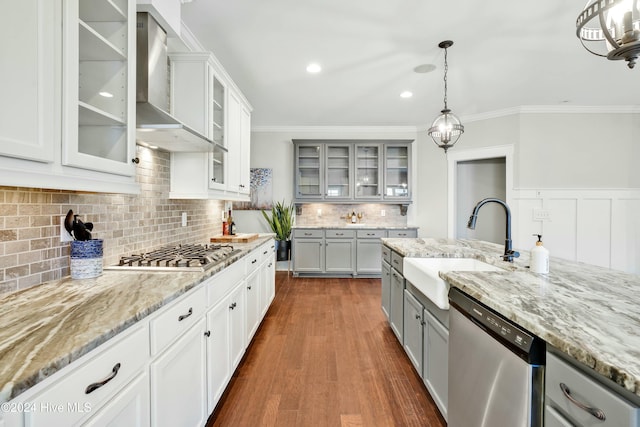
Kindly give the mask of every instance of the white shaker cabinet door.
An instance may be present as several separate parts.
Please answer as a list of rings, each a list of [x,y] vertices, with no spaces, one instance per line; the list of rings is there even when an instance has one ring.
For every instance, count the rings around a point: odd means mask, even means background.
[[[59,124],[61,119],[61,108],[55,97],[60,97],[61,77],[61,67],[59,59],[61,55],[61,2],[54,0],[22,0],[20,1],[3,2],[3,10],[0,16],[0,36],[4,42],[0,44],[0,57],[2,61],[0,74],[0,155],[44,162],[52,162],[54,158],[54,147],[60,144]]]
[[[156,427],[196,427],[204,425],[207,419],[206,400],[205,331],[205,322],[204,318],[198,322],[152,363],[150,368],[151,382],[151,424]]]
[[[115,427],[119,426],[140,427],[150,426],[149,395],[149,379],[147,373],[145,372],[141,374],[121,391],[98,413],[89,420],[85,427]]]

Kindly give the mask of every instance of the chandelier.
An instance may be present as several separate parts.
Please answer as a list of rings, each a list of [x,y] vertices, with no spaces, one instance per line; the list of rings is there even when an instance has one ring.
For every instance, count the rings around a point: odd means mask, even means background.
[[[448,108],[447,103],[447,74],[448,70],[447,55],[447,49],[453,45],[453,41],[447,40],[441,42],[438,46],[445,50],[444,73],[444,108],[434,121],[428,130],[428,134],[433,140],[438,147],[443,148],[445,152],[455,144],[464,131],[464,127],[457,116],[452,113]]]
[[[636,61],[640,55],[640,0],[589,0],[577,19],[576,24],[576,34],[585,48],[590,52],[596,55],[605,57],[610,60],[626,60],[629,68],[634,68]]]

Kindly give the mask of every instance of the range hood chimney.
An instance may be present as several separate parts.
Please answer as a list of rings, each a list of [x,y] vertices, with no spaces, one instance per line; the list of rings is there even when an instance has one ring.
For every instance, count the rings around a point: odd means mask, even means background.
[[[150,145],[172,152],[204,152],[216,150],[228,151],[225,147],[218,144],[191,128],[169,114],[168,75],[167,35],[150,14],[145,12],[137,12],[137,65],[136,112],[137,120],[136,139],[138,143]]]

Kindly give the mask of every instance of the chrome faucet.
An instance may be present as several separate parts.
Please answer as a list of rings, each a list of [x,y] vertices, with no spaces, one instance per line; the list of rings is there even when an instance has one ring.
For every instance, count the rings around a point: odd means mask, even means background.
[[[470,229],[475,229],[477,217],[480,208],[486,203],[493,202],[500,204],[504,208],[506,216],[506,227],[505,248],[503,258],[504,261],[513,262],[513,257],[519,257],[520,253],[512,249],[511,230],[511,212],[506,202],[496,198],[486,198],[477,203],[477,204],[474,208],[472,214],[469,219],[467,226]]]

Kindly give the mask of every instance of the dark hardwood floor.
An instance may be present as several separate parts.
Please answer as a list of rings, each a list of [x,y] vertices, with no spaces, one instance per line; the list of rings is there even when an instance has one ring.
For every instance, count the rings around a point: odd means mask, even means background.
[[[295,278],[279,271],[276,276],[276,297],[244,358],[206,426],[423,426],[442,427],[446,424],[387,323],[380,306],[380,279],[333,279]]]

